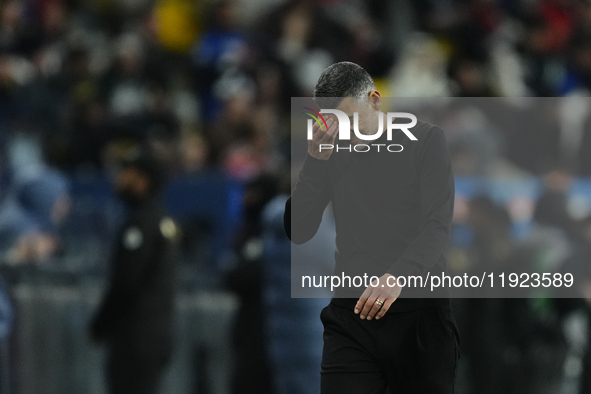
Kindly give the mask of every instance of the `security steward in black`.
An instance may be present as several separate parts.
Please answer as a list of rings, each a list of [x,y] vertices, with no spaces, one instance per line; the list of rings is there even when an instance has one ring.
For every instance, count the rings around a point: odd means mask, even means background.
[[[129,208],[129,215],[120,232],[112,262],[110,284],[90,328],[90,338],[94,343],[107,345],[109,351],[107,370],[108,390],[113,394],[146,394],[158,392],[159,383],[172,353],[175,264],[174,240],[176,232],[175,224],[167,215],[157,197],[164,180],[164,173],[159,162],[145,152],[124,163],[116,181],[117,192]]]

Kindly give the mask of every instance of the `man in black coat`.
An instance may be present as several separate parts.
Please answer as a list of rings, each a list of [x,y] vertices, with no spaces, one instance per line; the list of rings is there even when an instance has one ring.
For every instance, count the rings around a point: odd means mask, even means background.
[[[129,206],[129,214],[119,236],[112,261],[110,284],[99,309],[91,324],[90,337],[93,342],[107,345],[109,349],[107,368],[108,387],[111,393],[140,394],[156,393],[172,351],[175,265],[174,244],[176,229],[174,222],[169,218],[157,198],[158,192],[163,182],[162,166],[148,154],[142,153],[125,163],[116,180],[117,193]]]
[[[321,394],[416,394],[453,394],[456,367],[459,356],[459,334],[451,308],[449,287],[427,295],[421,286],[406,286],[400,280],[445,272],[447,263],[444,253],[450,234],[455,192],[452,168],[444,133],[439,127],[421,122],[412,127],[413,139],[401,131],[378,134],[373,150],[338,149],[339,120],[327,115],[327,120],[314,126],[303,167],[285,209],[285,231],[295,244],[307,243],[317,232],[327,205],[332,202],[336,231],[335,276],[340,278],[375,277],[371,284],[355,285],[354,281],[336,288],[330,303],[319,316],[324,326],[324,343],[321,367]],[[380,117],[386,116],[382,111],[382,98],[371,77],[362,67],[350,62],[332,64],[323,72],[315,89],[314,98],[319,109],[337,109],[344,113],[343,118],[357,119],[364,138],[379,129]],[[378,148],[392,143],[405,149]],[[349,141],[363,147],[361,136]]]

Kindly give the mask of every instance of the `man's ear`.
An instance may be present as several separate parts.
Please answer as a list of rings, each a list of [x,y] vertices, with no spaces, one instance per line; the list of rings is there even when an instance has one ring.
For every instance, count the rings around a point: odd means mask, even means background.
[[[380,111],[381,109],[382,103],[381,96],[380,92],[376,90],[372,90],[369,94],[369,102],[372,107],[374,111]]]

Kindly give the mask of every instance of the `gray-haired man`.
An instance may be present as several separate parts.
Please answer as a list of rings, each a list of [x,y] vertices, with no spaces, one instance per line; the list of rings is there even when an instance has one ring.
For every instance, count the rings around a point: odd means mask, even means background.
[[[324,330],[321,389],[323,394],[402,393],[448,394],[454,391],[456,363],[459,356],[459,337],[450,306],[449,294],[444,292],[439,298],[424,298],[410,288],[396,286],[396,278],[443,272],[447,266],[444,252],[449,236],[454,200],[454,180],[444,134],[440,128],[421,122],[411,129],[417,141],[410,141],[404,132],[392,133],[388,142],[385,133],[372,143],[400,144],[404,149],[396,153],[382,151],[363,152],[329,149],[338,134],[338,122],[329,115],[326,127],[314,126],[312,139],[308,141],[308,153],[297,183],[286,205],[285,228],[291,240],[298,245],[314,237],[327,204],[332,202],[336,226],[336,256],[335,275],[366,275],[379,277],[379,282],[361,289],[338,288],[331,302],[321,313]],[[358,113],[359,131],[363,134],[374,134],[380,122],[382,99],[371,77],[362,67],[350,62],[332,64],[322,73],[315,90],[315,100],[321,108],[337,108],[354,120],[354,112]],[[352,134],[351,144],[363,142]]]

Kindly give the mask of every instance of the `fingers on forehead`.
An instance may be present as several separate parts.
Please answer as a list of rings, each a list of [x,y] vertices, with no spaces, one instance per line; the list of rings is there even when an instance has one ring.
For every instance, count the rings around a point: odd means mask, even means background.
[[[331,122],[331,123],[336,121],[337,120],[336,115],[332,114],[327,114],[323,115],[327,122],[327,123]]]

